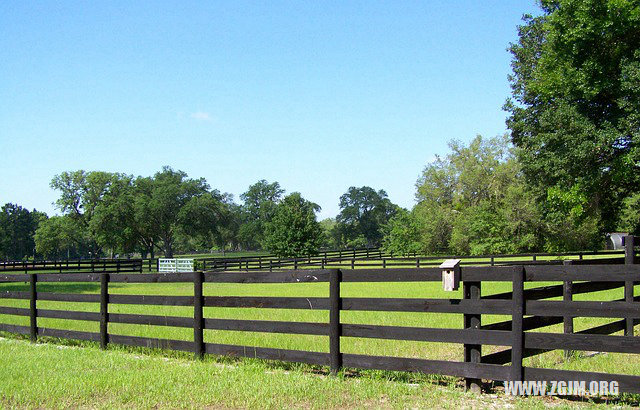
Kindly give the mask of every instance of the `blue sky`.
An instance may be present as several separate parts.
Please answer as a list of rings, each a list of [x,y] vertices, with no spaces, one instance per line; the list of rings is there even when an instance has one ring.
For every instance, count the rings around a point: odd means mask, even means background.
[[[509,94],[510,57],[505,47],[517,38],[516,27],[523,13],[537,13],[534,1],[465,1],[220,2],[137,2],[0,1],[0,203],[12,202],[52,214],[57,193],[49,188],[51,177],[63,171],[76,169],[114,171],[137,175],[151,175],[167,164],[194,177],[205,177],[211,186],[238,196],[259,179],[278,181],[288,192],[297,191],[322,206],[321,219],[338,214],[338,197],[350,187],[366,185],[387,191],[392,201],[408,208],[414,204],[415,182],[425,165],[437,154],[446,154],[449,139],[469,140],[477,134],[492,136],[506,132],[502,105]]]

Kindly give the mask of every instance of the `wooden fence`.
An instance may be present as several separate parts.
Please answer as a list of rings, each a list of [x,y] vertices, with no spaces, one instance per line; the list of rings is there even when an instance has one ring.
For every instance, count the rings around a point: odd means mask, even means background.
[[[436,268],[364,269],[329,269],[276,272],[203,272],[168,274],[104,273],[52,273],[0,274],[0,281],[29,283],[29,291],[1,291],[0,298],[30,300],[29,308],[0,307],[0,314],[30,317],[30,326],[0,324],[0,330],[29,335],[33,342],[42,336],[95,341],[105,348],[110,344],[163,348],[192,352],[199,358],[206,354],[226,355],[299,362],[330,367],[334,373],[344,367],[353,368],[424,372],[464,378],[468,387],[478,388],[481,379],[498,381],[519,380],[594,381],[618,381],[620,392],[640,393],[640,376],[529,367],[523,365],[524,358],[552,350],[580,350],[640,354],[640,342],[632,333],[640,318],[640,298],[634,295],[634,287],[640,277],[640,265],[634,264],[633,243],[627,244],[626,264],[590,265],[572,265],[465,266],[461,268],[463,299],[373,298],[341,297],[341,284],[347,282],[441,282],[441,270]],[[340,350],[343,337],[350,337],[461,344],[464,350],[464,362],[344,353]],[[315,335],[329,336],[329,353],[209,343],[204,342],[204,329]],[[341,323],[340,311],[365,311],[451,313],[463,315],[463,329],[430,328]],[[301,282],[326,282],[329,287],[329,297],[292,297],[204,296],[203,283],[297,283]],[[204,318],[204,307],[315,309],[329,311],[329,320],[325,323],[289,322]],[[109,333],[109,323],[168,326],[193,328],[193,340],[189,341],[118,335]],[[193,296],[111,294],[109,288],[110,283],[193,283]],[[109,304],[184,306],[194,307],[193,317],[109,313]],[[100,284],[100,294],[40,292],[37,284],[51,282],[91,282]],[[39,317],[100,322],[98,333],[47,328],[38,325]],[[100,303],[100,312],[41,309],[36,305],[39,300]],[[624,287],[624,299],[609,301],[573,301],[574,295]],[[615,318],[607,324],[573,333],[573,320],[578,317]],[[496,294],[482,295],[482,282],[510,282],[512,291]],[[509,320],[482,326],[482,315],[510,315]],[[550,325],[564,323],[564,333],[533,331]],[[505,346],[505,350],[482,356],[482,345]],[[525,289],[525,282],[564,282],[560,285],[542,286]],[[623,330],[624,336],[611,334]],[[563,300],[546,300],[558,297]]]
[[[18,262],[17,261],[0,263],[0,272],[31,272],[35,271],[50,272],[98,272],[113,273],[142,272],[143,266],[143,259],[86,259],[84,260],[66,260]]]
[[[209,258],[197,260],[203,270],[232,271],[273,271],[287,269],[312,268],[320,269],[331,268],[349,268],[353,269],[358,267],[381,268],[427,267],[439,265],[444,259],[462,259],[461,265],[482,265],[547,264],[562,264],[562,258],[570,258],[575,259],[577,263],[593,263],[589,257],[598,257],[599,263],[622,263],[624,259],[624,251],[590,251],[566,253],[541,253],[494,255],[462,256],[456,255],[401,257],[394,257],[376,250],[376,252],[358,253],[354,256],[348,252],[341,256],[325,256],[322,252],[317,255],[298,258],[257,257],[245,258]]]

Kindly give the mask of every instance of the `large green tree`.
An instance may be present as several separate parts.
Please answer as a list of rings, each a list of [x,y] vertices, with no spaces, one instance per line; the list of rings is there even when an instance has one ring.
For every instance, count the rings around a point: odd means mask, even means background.
[[[640,3],[636,0],[540,0],[542,15],[535,17],[527,15],[519,29],[519,41],[511,46],[513,74],[510,78],[513,97],[504,105],[509,114],[507,122],[525,174],[540,200],[547,202],[545,208],[551,219],[566,217],[574,218],[575,229],[587,229],[595,223],[596,231],[615,229],[621,203],[629,194],[640,191],[640,148],[638,144],[640,133]],[[578,215],[575,208],[557,198],[574,197],[570,201],[580,200],[582,209]],[[578,190],[584,201],[572,195]]]
[[[295,192],[286,196],[278,206],[272,220],[266,223],[266,231],[265,244],[267,249],[279,257],[297,257],[315,254],[319,248],[322,238],[322,229],[316,219],[315,213],[321,209],[318,205],[303,198],[299,193]]]
[[[365,186],[361,187],[350,187],[347,192],[340,197],[339,205],[341,210],[336,219],[340,233],[342,245],[350,247],[365,246],[380,246],[384,235],[383,228],[390,218],[394,216],[399,208],[388,199],[387,193],[383,190],[377,191],[370,187]]]
[[[34,250],[35,246],[34,237],[37,227],[41,220],[46,219],[46,215],[35,210],[30,211],[16,204],[8,203],[3,205],[0,211],[0,259],[19,260],[29,256],[34,256]]]
[[[411,233],[418,229],[423,252],[429,254],[447,252],[463,254],[505,253],[537,250],[541,248],[542,231],[538,206],[524,183],[519,165],[505,136],[487,139],[477,136],[467,145],[454,140],[449,144],[451,152],[444,157],[438,157],[425,168],[417,183],[416,205],[410,215],[394,223],[405,222],[405,233]]]
[[[248,187],[247,191],[239,196],[242,201],[243,221],[239,229],[239,237],[245,248],[249,248],[256,249],[265,245],[266,226],[272,219],[276,212],[277,206],[281,199],[285,191],[280,186],[278,182],[269,183],[267,180],[261,180]]]

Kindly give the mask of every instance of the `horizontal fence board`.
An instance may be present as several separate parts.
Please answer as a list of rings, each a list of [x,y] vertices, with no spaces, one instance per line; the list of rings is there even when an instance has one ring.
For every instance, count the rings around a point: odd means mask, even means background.
[[[315,365],[320,365],[329,366],[329,353],[303,351],[260,347],[242,346],[219,344],[205,343],[205,353],[210,354],[231,356],[253,358],[284,361],[305,363]]]
[[[600,335],[604,334],[607,335],[625,329],[626,320],[622,319],[617,321],[576,332],[576,334],[587,334]],[[503,364],[511,362],[511,349],[490,354],[482,357],[482,361],[488,363]],[[550,351],[552,349],[525,349],[523,357],[529,357]],[[640,320],[635,320],[634,325],[640,323]]]
[[[88,332],[71,330],[50,328],[42,327],[38,327],[37,333],[39,337],[41,336],[54,337],[64,339],[82,340],[91,341],[99,341],[99,333]]]
[[[624,286],[624,282],[576,282],[578,283],[573,283],[572,294],[579,294],[595,292],[614,289]],[[525,298],[528,300],[536,300],[563,296],[563,285],[549,285],[551,286],[546,286],[528,289],[524,291]],[[502,293],[483,296],[482,299],[511,299],[512,295],[511,291]]]
[[[144,325],[166,326],[179,327],[184,327],[189,328],[193,327],[193,317],[164,316],[132,314],[110,313],[108,315],[108,322],[111,323],[137,324]]]
[[[563,317],[535,316],[531,316],[523,319],[523,330],[525,331],[553,325],[563,323]],[[497,330],[508,331],[512,330],[512,321],[510,320],[485,325],[481,326],[481,329],[488,330]]]
[[[109,334],[109,343],[131,346],[160,349],[165,349],[192,352],[194,351],[194,343],[190,341],[186,341],[167,339],[148,338],[144,337]]]
[[[0,282],[24,282],[29,281],[29,275],[25,274],[3,274],[1,275],[0,276]]]
[[[41,274],[37,274],[37,281],[40,282],[100,282],[100,273],[43,273]]]
[[[433,268],[406,268],[402,269],[342,269],[342,282],[402,282],[425,281],[442,281],[442,270]]]
[[[5,299],[29,299],[30,295],[28,291],[0,291],[0,298]]]
[[[30,309],[28,308],[22,308],[8,307],[0,306],[0,314],[10,315],[25,316],[29,316],[30,314]]]
[[[585,334],[560,334],[542,333],[526,332],[524,335],[525,348],[530,348],[554,350],[555,349],[561,349],[587,351],[613,352],[624,353],[640,353],[640,342],[637,337],[629,336],[620,336]]]
[[[267,308],[290,309],[315,309],[326,310],[330,307],[328,298],[323,298],[313,297],[309,298],[299,297],[230,297],[204,296],[204,307],[227,307],[250,308]]]
[[[10,324],[0,323],[0,331],[3,331],[11,333],[22,334],[26,335],[30,334],[30,327],[28,326],[14,325]]]
[[[100,294],[89,294],[69,293],[47,292],[37,292],[37,300],[55,301],[68,302],[79,302],[96,303],[100,301]]]
[[[636,304],[620,301],[605,301],[601,302],[593,301],[532,301],[526,301],[525,306],[525,315],[547,315],[552,312],[556,315],[579,317],[603,317],[614,318],[621,317],[640,318],[640,304]]]
[[[563,381],[567,382],[572,381],[585,381],[588,390],[590,382],[594,381],[598,382],[603,381],[617,381],[619,385],[619,391],[623,393],[640,393],[640,376],[603,373],[562,370],[528,367],[524,367],[524,379],[534,381]]]
[[[637,281],[640,276],[640,264],[638,265],[582,265],[578,266],[570,265],[548,266],[527,266],[525,272],[525,281],[597,281],[608,282],[631,281]]]
[[[181,306],[193,306],[194,302],[193,296],[172,296],[150,295],[135,295],[109,294],[109,304],[124,304],[147,305]]]
[[[342,359],[344,367],[398,371],[420,372],[431,374],[439,374],[459,377],[480,378],[498,380],[508,380],[510,368],[497,365],[476,363],[433,360],[380,356],[373,356],[353,354],[343,354]]]
[[[329,277],[329,271],[325,270],[306,270],[302,271],[270,272],[266,271],[246,273],[217,273],[205,272],[204,281],[212,283],[267,283],[312,282],[327,282]]]
[[[204,318],[204,329],[221,330],[259,332],[276,333],[301,334],[318,335],[328,335],[329,329],[328,323],[292,322],[253,320],[217,319]]]
[[[342,298],[342,310],[390,311],[407,312],[427,312],[450,313],[463,313],[508,314],[511,312],[511,302],[500,300],[482,300],[460,299],[417,299],[395,298]]]
[[[67,319],[70,320],[95,321],[100,321],[100,313],[94,312],[71,311],[61,310],[55,310],[37,309],[37,316],[43,318]]]
[[[499,331],[466,329],[426,328],[353,324],[341,324],[341,335],[347,337],[356,337],[386,339],[433,342],[456,343],[471,343],[493,345],[501,345],[505,346],[510,344],[510,333]]]
[[[120,283],[178,283],[193,282],[193,272],[184,272],[182,273],[157,273],[135,274],[125,274],[119,273],[110,275],[109,282]]]

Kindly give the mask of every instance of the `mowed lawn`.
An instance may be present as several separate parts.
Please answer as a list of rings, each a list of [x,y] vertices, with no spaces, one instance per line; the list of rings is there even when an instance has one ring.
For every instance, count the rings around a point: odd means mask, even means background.
[[[222,358],[209,358],[203,363],[195,363],[185,354],[116,347],[107,352],[100,351],[93,343],[83,343],[84,349],[60,349],[51,344],[32,346],[22,340],[0,342],[0,354],[4,358],[0,373],[2,380],[12,380],[1,388],[3,404],[32,405],[39,407],[38,401],[47,397],[41,390],[23,385],[34,376],[46,392],[50,390],[51,404],[39,402],[46,407],[93,405],[94,400],[105,400],[107,407],[130,403],[137,406],[199,406],[211,404],[230,407],[299,405],[304,407],[343,406],[415,407],[437,398],[454,406],[457,397],[465,397],[457,379],[370,371],[361,373],[360,377],[332,378],[325,375],[326,370],[304,365],[281,364],[256,360],[230,360]],[[343,353],[351,353],[463,361],[463,345],[454,344],[383,340],[345,337],[341,341]],[[640,355],[610,353],[577,355],[570,360],[565,360],[560,350],[524,360],[526,366],[546,367],[640,375]],[[205,342],[328,352],[329,342],[326,336],[297,335],[205,330]],[[462,328],[462,314],[342,311],[340,319],[344,323],[449,328]],[[440,283],[342,283],[342,297],[455,298],[462,298],[461,292],[443,292]],[[328,283],[290,283],[286,284],[204,284],[204,293],[208,296],[271,296],[328,297]],[[315,322],[328,322],[328,311],[314,310],[231,308],[205,308],[205,318],[221,318]],[[193,340],[193,331],[188,328],[120,324],[110,323],[108,332],[116,334],[185,340]],[[112,284],[109,292],[118,294],[193,295],[193,284]],[[193,317],[193,308],[183,307],[119,305],[109,304],[110,312]],[[38,326],[98,332],[98,322],[38,318]],[[99,293],[99,284],[62,283],[40,283],[38,291]],[[38,308],[98,312],[99,304],[39,301]],[[575,296],[576,300],[610,300],[623,298],[623,288]],[[510,291],[510,283],[483,282],[482,295]],[[574,321],[576,331],[606,323],[612,319],[579,318]],[[28,325],[28,317],[0,315],[0,323]],[[0,299],[2,306],[28,307],[28,300]],[[0,284],[0,290],[27,290],[27,284]],[[483,315],[483,324],[509,319],[510,316]],[[90,369],[92,360],[96,363],[89,378],[81,378],[83,365]],[[62,372],[67,380],[68,387],[59,386],[53,382]],[[562,332],[562,324],[535,331]],[[482,346],[484,354],[506,348],[495,346]],[[258,399],[245,389],[253,389],[265,397]],[[557,283],[527,283],[527,288]],[[520,399],[509,399],[516,405],[532,402]],[[468,399],[486,404],[487,395],[479,399],[473,397]],[[108,366],[110,377],[96,370]],[[210,385],[203,380],[214,375],[216,382]],[[112,392],[112,385],[121,379],[117,392]],[[250,387],[230,387],[233,381]],[[159,375],[147,375],[153,372],[165,373],[166,381]],[[80,372],[76,382],[70,372]],[[164,389],[149,386],[158,382]],[[191,386],[200,392],[190,394]],[[163,390],[159,397],[151,393]],[[33,354],[44,356],[36,361]],[[122,370],[123,376],[114,375]]]

